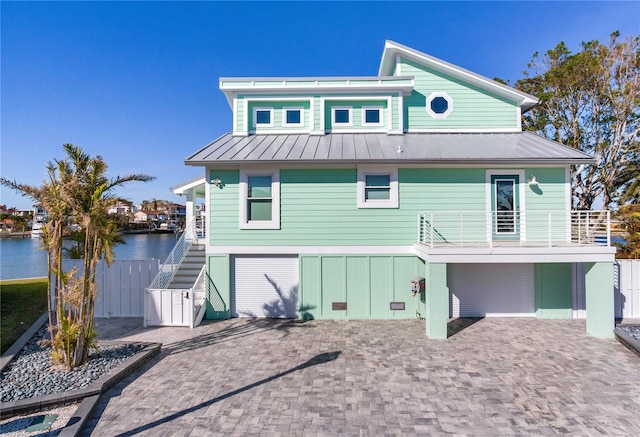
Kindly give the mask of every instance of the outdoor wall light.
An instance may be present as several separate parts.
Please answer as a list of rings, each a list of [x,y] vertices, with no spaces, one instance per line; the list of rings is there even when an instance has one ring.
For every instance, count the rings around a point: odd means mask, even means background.
[[[211,182],[214,186],[219,187],[222,182],[219,178],[215,178],[211,180]]]
[[[538,187],[539,184],[537,180],[535,175],[533,173],[530,177],[529,181],[529,185],[533,187]]]

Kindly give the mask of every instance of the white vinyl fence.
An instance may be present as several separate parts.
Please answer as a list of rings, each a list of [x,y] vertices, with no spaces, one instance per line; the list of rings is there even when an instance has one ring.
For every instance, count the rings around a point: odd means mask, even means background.
[[[616,318],[640,318],[640,260],[622,259],[614,262],[614,286],[616,310]]]
[[[144,296],[145,290],[151,283],[159,271],[159,259],[149,259],[147,260],[116,260],[108,268],[104,260],[100,261],[97,267],[96,282],[98,293],[95,308],[95,317],[109,318],[114,317],[144,317]],[[78,267],[78,273],[82,274],[82,260],[74,260],[68,259],[63,261],[63,268],[65,272],[71,271],[74,267]]]

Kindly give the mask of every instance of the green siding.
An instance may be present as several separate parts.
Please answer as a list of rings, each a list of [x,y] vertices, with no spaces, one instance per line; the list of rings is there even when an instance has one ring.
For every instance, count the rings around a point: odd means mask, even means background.
[[[207,271],[209,275],[206,291],[206,319],[228,319],[232,316],[230,311],[231,297],[230,262],[230,255],[223,255],[221,256],[209,256],[207,262]]]
[[[351,100],[327,99],[325,101],[324,116],[325,130],[338,132],[341,130],[361,130],[384,129],[390,126],[388,118],[387,104],[387,100]],[[384,126],[363,126],[362,108],[366,106],[371,106],[382,107],[382,115]],[[332,126],[332,107],[348,107],[352,108],[352,115],[351,126]]]
[[[243,131],[245,128],[245,113],[244,108],[246,103],[244,99],[238,98],[237,101],[236,120],[236,124],[234,127],[234,131],[239,132]],[[233,107],[232,110],[236,110]]]
[[[424,305],[419,296],[412,298],[410,290],[410,283],[412,278],[419,275],[422,270],[420,259],[411,255],[382,256],[347,255],[343,256],[313,255],[305,255],[300,257],[301,288],[300,293],[302,317],[308,319],[322,319],[411,318],[416,317],[416,312],[424,313]],[[390,302],[405,302],[405,310],[390,310]],[[347,310],[333,310],[332,306],[334,302],[347,303]]]
[[[486,168],[423,168],[399,169],[399,209],[357,209],[357,170],[353,169],[285,169],[280,171],[281,191],[281,230],[239,230],[239,170],[211,170],[210,179],[217,177],[223,181],[223,188],[211,187],[211,202],[208,210],[211,227],[209,231],[212,245],[410,245],[417,241],[417,213],[423,211],[486,211]],[[563,209],[566,199],[563,183],[552,183],[552,176],[559,180],[563,169],[539,169],[526,169],[527,175],[533,171],[539,177],[542,194],[533,193],[527,184],[525,188],[527,210]],[[476,233],[483,239],[487,229],[482,224],[465,229],[468,234]],[[527,232],[541,232],[539,221],[536,228]]]
[[[414,129],[450,129],[514,128],[518,128],[518,114],[516,102],[508,101],[499,96],[491,94],[479,88],[421,65],[402,58],[401,62],[402,75],[411,75],[415,77],[415,88],[411,95],[404,98],[405,114],[405,128]],[[453,112],[445,119],[434,119],[426,111],[426,100],[431,93],[439,91],[446,92],[453,100]]]
[[[568,212],[570,207],[567,201],[567,190],[565,182],[565,168],[525,168],[525,194],[527,217],[526,230],[527,240],[531,241],[548,239],[549,225],[552,229],[552,238],[556,241],[566,240],[570,234]],[[535,175],[539,183],[538,187],[527,185],[531,175]]]
[[[275,101],[271,102],[265,101],[254,102],[250,101],[248,105],[248,127],[249,131],[254,131],[255,129],[253,117],[253,112],[255,108],[273,108],[273,127],[264,128],[260,128],[260,131],[276,130],[280,131],[287,130],[298,131],[302,129],[310,130],[310,104],[309,100],[301,100],[299,101]],[[299,107],[303,108],[303,118],[304,126],[284,126],[283,109],[291,107]]]
[[[572,318],[572,298],[571,294],[572,282],[572,265],[567,263],[541,263],[535,265],[535,279],[536,313],[536,317],[549,319],[554,318]]]

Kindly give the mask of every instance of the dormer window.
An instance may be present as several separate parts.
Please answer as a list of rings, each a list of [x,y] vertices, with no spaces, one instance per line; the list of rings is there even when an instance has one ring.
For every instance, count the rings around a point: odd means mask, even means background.
[[[352,107],[332,107],[332,124],[335,126],[352,126]]]
[[[443,92],[433,92],[427,97],[426,102],[426,110],[429,115],[433,118],[438,119],[443,119],[448,117],[452,113],[453,109],[453,102],[451,97],[447,93]]]
[[[290,107],[288,108],[283,108],[283,126],[288,127],[301,127],[304,125],[303,112],[303,108],[299,107]]]
[[[362,126],[383,126],[382,111],[382,107],[362,107]]]
[[[254,114],[253,112],[254,120],[254,128],[267,127],[273,127],[273,108],[264,108],[258,107],[260,108],[254,108]]]

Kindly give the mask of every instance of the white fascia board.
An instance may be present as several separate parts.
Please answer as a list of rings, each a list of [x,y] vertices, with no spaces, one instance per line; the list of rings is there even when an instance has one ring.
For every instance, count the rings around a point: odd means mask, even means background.
[[[415,82],[413,76],[392,76],[390,77],[353,77],[289,78],[220,78],[220,89],[227,97],[227,101],[232,98],[233,93],[260,94],[267,94],[275,92],[295,92],[306,93],[329,92],[390,92],[394,93],[401,92],[406,95],[410,95],[414,88]],[[295,84],[299,81],[305,84]],[[232,82],[232,85],[224,82]],[[261,82],[257,86],[255,82]],[[339,81],[344,83],[334,83]]]
[[[426,262],[437,263],[556,263],[579,262],[614,262],[616,247],[596,246],[547,247],[470,247],[448,248],[431,248],[422,244],[415,244],[415,254]]]
[[[276,246],[272,245],[258,246],[224,246],[216,245],[207,247],[207,255],[222,254],[247,255],[248,254],[263,255],[267,254],[276,255],[292,254],[303,255],[395,255],[414,255],[414,248],[411,246]]]
[[[522,112],[525,112],[539,103],[539,99],[532,95],[523,92],[463,68],[426,54],[392,41],[386,40],[378,74],[381,76],[390,75],[399,56],[414,61],[420,64],[461,80],[480,87],[496,94],[516,101],[522,108]]]
[[[200,177],[190,180],[170,188],[172,192],[177,195],[184,194],[184,192],[193,188],[201,187],[203,190],[207,180],[203,177]]]

